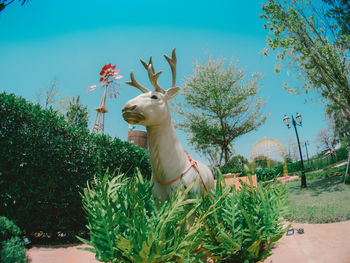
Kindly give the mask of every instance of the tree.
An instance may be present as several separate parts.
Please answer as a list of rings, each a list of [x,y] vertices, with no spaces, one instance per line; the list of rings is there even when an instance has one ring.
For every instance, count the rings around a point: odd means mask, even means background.
[[[329,103],[326,108],[326,116],[334,123],[333,126],[333,132],[334,132],[333,136],[337,137],[340,140],[346,145],[349,145],[350,141],[350,131],[348,123],[344,120],[344,114],[340,111],[338,106],[333,104]]]
[[[324,154],[331,155],[337,162],[336,147],[339,141],[337,137],[335,135],[335,125],[334,121],[331,120],[328,125],[328,128],[322,129],[318,132],[315,141],[317,144],[319,148]]]
[[[88,128],[88,120],[89,116],[87,106],[83,106],[80,102],[80,96],[78,96],[75,100],[74,96],[71,101],[69,103],[68,109],[65,115],[65,117],[66,121],[72,125],[78,126],[79,127]]]
[[[347,122],[350,123],[350,95],[349,74],[350,70],[349,59],[349,46],[350,36],[343,33],[342,25],[337,22],[337,19],[333,19],[327,14],[327,10],[313,7],[311,3],[301,0],[284,1],[281,3],[277,0],[269,0],[267,4],[262,4],[262,9],[265,13],[260,16],[266,20],[265,28],[269,30],[270,36],[267,40],[268,46],[264,52],[267,56],[270,50],[278,50],[277,57],[280,61],[278,62],[284,62],[300,77],[302,89],[307,93],[314,91],[324,99],[327,103],[331,103],[337,106],[341,112],[342,111]],[[284,86],[291,92],[300,93],[300,89],[296,87]]]
[[[341,29],[340,34],[343,35],[350,35],[350,2],[347,0],[322,0],[326,3],[330,5],[330,7],[327,13],[328,16],[335,19],[339,25]]]
[[[204,154],[206,149],[213,147],[220,147],[220,156],[219,165],[224,157],[224,163],[228,162],[230,158],[230,148],[234,139],[251,131],[256,129],[264,123],[267,117],[261,111],[264,101],[257,96],[258,92],[258,86],[261,75],[258,73],[253,73],[250,79],[244,81],[245,75],[244,69],[236,67],[232,62],[225,68],[223,64],[223,59],[219,60],[214,60],[210,58],[204,65],[197,64],[194,69],[193,75],[188,77],[184,84],[185,88],[181,91],[186,104],[177,103],[177,112],[183,117],[182,122],[178,124],[179,128],[189,133],[190,143]]]
[[[298,146],[294,138],[289,138],[288,140],[287,153],[285,155],[286,162],[289,163],[297,162],[299,159]]]
[[[65,98],[60,96],[58,90],[58,82],[56,81],[52,81],[47,89],[44,90],[45,94],[42,93],[44,92],[40,89],[35,95],[35,102],[39,104],[45,109],[46,109],[51,106],[52,107],[56,110],[63,114],[65,114],[66,111],[70,100],[69,98]]]
[[[4,10],[7,6],[14,2],[16,0],[0,0],[0,12]],[[19,0],[20,3],[21,1],[21,6],[22,6],[27,2],[29,2],[29,0]]]

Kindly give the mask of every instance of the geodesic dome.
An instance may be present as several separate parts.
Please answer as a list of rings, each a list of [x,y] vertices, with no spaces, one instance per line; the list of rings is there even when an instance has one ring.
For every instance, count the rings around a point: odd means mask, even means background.
[[[284,163],[284,175],[287,175],[287,168],[285,164],[285,150],[283,144],[279,141],[275,139],[271,138],[264,138],[256,143],[252,148],[250,152],[250,161],[252,162],[253,166],[253,170],[255,170],[255,160],[258,159],[265,158],[267,161],[267,166],[270,167],[270,160],[273,160],[278,161]]]

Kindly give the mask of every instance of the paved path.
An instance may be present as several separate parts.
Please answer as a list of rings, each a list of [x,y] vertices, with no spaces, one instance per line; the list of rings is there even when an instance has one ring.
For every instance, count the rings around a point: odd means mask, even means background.
[[[273,250],[274,254],[263,263],[350,263],[350,221],[346,221],[344,222],[325,224],[307,224],[293,223],[292,228],[304,228],[304,234],[300,234],[296,233],[291,236],[284,236],[279,242],[280,244]]]
[[[39,247],[34,247],[28,250],[27,253],[28,263],[95,263],[100,262],[95,259],[95,255],[92,253],[87,251],[79,250],[76,248],[88,247],[85,245],[65,245],[61,246]]]
[[[350,220],[345,222],[326,224],[306,224],[294,223],[292,228],[304,228],[305,234],[300,234],[296,233],[291,236],[284,236],[280,241],[276,248],[273,250],[274,254],[263,263],[350,263]],[[92,253],[85,251],[77,250],[78,247],[82,247],[85,245],[73,245],[69,246],[37,247],[30,249],[27,253],[31,263],[97,263]]]

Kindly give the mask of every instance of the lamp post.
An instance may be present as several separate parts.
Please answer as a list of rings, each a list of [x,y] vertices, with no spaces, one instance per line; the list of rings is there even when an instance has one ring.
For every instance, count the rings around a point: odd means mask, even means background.
[[[295,121],[293,114],[292,117],[292,124],[295,130],[298,146],[301,163],[301,168],[302,172],[301,179],[301,188],[305,188],[307,187],[306,183],[306,179],[303,162],[302,154],[300,145],[299,136],[297,130],[297,126],[302,126],[302,118],[300,114],[298,112],[296,115],[296,120],[298,121]],[[283,119],[283,121],[289,129],[290,127],[290,119],[286,114]]]
[[[308,140],[304,142],[305,147],[306,151],[307,158],[308,164],[308,171],[310,171],[310,163],[309,159],[308,150],[307,146],[309,145],[309,141]]]

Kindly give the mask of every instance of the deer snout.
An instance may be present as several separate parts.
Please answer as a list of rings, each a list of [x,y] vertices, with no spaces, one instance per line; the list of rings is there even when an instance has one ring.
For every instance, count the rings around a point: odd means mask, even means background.
[[[122,115],[125,121],[126,121],[131,124],[137,124],[142,121],[146,119],[145,118],[143,114],[137,111],[137,105],[130,105],[126,104],[123,108],[122,111]]]
[[[136,109],[137,106],[136,105],[132,105],[128,106],[130,105],[125,105],[122,110],[122,112],[132,111]]]

